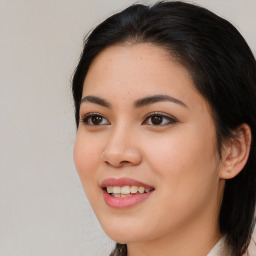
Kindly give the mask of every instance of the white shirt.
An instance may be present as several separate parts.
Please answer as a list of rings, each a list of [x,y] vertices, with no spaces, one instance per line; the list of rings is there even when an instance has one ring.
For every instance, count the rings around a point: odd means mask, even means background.
[[[222,237],[215,245],[212,249],[207,255],[208,256],[231,256],[229,252],[228,248],[225,242],[225,237]],[[253,234],[251,241],[247,251],[245,255],[248,256],[256,256],[256,227]]]
[[[208,256],[229,256],[228,250],[225,242],[225,237],[222,237],[215,245],[212,249],[207,255]]]

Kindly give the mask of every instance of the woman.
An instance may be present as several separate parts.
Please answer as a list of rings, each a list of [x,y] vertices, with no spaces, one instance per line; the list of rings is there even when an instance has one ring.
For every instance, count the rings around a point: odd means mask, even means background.
[[[118,243],[111,255],[172,255],[179,256],[230,255],[234,256],[249,255],[248,247],[254,226],[256,186],[256,150],[255,146],[256,130],[256,63],[250,49],[238,31],[228,22],[203,8],[180,2],[160,2],[152,6],[134,5],[104,21],[86,39],[83,52],[73,78],[73,93],[78,131],[74,151],[74,159],[83,187],[95,213],[107,235]]]

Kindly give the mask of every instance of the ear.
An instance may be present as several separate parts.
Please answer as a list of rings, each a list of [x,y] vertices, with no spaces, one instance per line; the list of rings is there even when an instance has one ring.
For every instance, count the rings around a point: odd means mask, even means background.
[[[225,179],[231,179],[238,175],[241,172],[245,165],[248,159],[250,151],[251,141],[251,131],[250,127],[246,124],[241,124],[233,133],[235,138],[231,138],[229,142],[223,147],[221,165],[222,167],[220,173],[220,178]]]

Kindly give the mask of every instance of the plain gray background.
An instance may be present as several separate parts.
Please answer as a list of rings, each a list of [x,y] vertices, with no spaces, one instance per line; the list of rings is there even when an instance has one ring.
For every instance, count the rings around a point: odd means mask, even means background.
[[[105,235],[101,229],[85,197],[73,163],[72,151],[76,132],[73,114],[73,104],[71,96],[70,81],[82,47],[82,40],[88,31],[115,11],[119,10],[135,1],[129,0],[0,0],[0,84],[1,88],[0,99],[0,158],[0,256],[98,256],[108,255],[113,244]],[[239,30],[256,53],[256,0],[199,0],[194,2],[206,7],[231,21]],[[156,1],[139,1],[143,3],[152,3]]]

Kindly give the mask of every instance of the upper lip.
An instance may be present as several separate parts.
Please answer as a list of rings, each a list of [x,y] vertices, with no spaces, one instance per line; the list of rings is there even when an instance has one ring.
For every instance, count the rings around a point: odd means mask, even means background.
[[[106,188],[108,186],[121,186],[119,187],[126,186],[141,186],[145,188],[149,188],[151,189],[154,187],[150,185],[149,185],[134,179],[126,177],[122,177],[124,178],[108,178],[102,181],[100,185],[102,189],[103,188]]]

